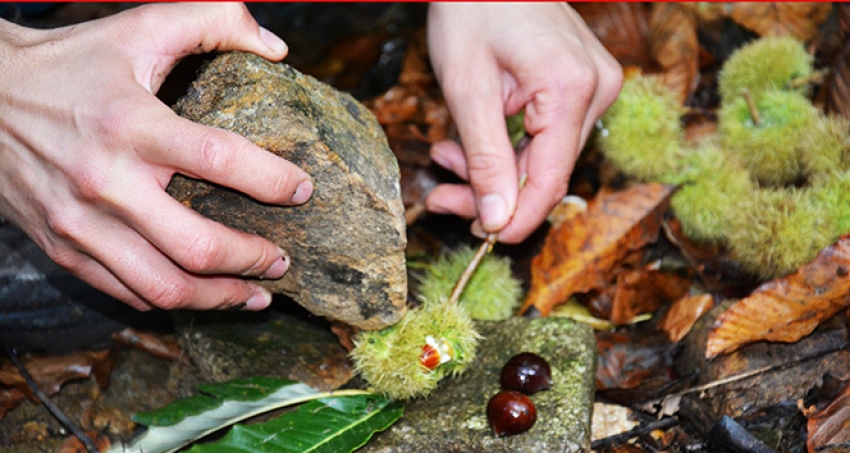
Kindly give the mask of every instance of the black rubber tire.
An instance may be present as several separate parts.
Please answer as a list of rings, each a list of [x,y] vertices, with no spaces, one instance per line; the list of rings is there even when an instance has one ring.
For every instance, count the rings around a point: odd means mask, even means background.
[[[129,324],[142,325],[150,320],[152,324],[161,324],[162,313],[142,313],[99,291],[56,265],[30,240],[18,229],[0,219],[0,346],[33,352],[63,353],[75,350],[98,349],[110,345],[111,334]]]

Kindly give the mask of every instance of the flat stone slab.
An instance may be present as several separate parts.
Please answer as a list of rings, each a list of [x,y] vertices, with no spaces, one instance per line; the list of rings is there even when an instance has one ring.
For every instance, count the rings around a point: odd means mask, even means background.
[[[360,452],[376,453],[453,452],[476,453],[528,452],[543,453],[573,453],[590,451],[590,426],[595,389],[596,345],[592,328],[561,318],[543,318],[533,319],[518,317],[501,322],[481,323],[479,332],[484,336],[476,360],[461,377],[445,379],[429,397],[407,401],[404,417],[385,432],[377,434]],[[485,411],[489,398],[500,390],[499,378],[502,366],[511,356],[524,351],[536,353],[548,360],[552,369],[554,383],[551,390],[539,392],[530,396],[536,407],[538,416],[536,424],[526,433],[497,439],[490,430]]]

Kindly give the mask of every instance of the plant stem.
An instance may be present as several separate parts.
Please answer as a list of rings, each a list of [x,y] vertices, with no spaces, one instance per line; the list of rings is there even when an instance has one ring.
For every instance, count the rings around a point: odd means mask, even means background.
[[[482,243],[477,251],[457,281],[450,295],[449,302],[451,304],[457,303],[463,291],[480,263],[485,255],[490,252],[497,241],[497,233],[490,233]]]
[[[747,102],[754,125],[758,127],[761,125],[762,121],[760,114],[750,93],[748,89],[744,89],[742,93]]]

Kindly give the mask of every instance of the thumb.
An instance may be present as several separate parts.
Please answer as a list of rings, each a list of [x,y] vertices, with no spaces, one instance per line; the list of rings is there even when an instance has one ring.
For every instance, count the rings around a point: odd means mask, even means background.
[[[126,40],[135,52],[147,52],[158,57],[154,68],[142,68],[144,73],[149,71],[152,86],[158,86],[174,65],[181,59],[189,55],[218,51],[241,51],[250,52],[272,61],[282,60],[288,54],[288,47],[283,40],[257,23],[243,3],[181,3],[147,5],[134,8],[114,18],[117,23],[112,23],[121,31],[131,33],[134,39]]]

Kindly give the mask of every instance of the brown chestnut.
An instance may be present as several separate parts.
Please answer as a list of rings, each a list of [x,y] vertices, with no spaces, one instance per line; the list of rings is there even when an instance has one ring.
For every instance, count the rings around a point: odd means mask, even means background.
[[[502,390],[490,399],[487,406],[487,415],[489,424],[494,433],[497,437],[515,435],[526,431],[532,427],[536,421],[537,416],[536,409],[532,401],[525,395],[519,392],[511,390]]]
[[[529,352],[523,352],[514,356],[506,363],[502,369],[500,379],[501,385],[504,389],[515,390],[529,395],[542,390],[550,389],[552,385],[551,371],[550,366],[546,360],[539,355]]]

